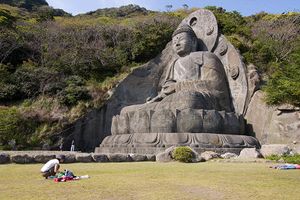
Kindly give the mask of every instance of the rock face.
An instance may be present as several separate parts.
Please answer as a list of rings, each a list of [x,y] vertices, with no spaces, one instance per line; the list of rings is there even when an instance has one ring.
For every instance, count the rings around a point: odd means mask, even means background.
[[[146,155],[136,154],[130,154],[130,156],[132,160],[132,161],[136,162],[147,161],[148,159]]]
[[[112,162],[129,162],[133,161],[131,157],[129,155],[125,154],[108,154],[107,156],[109,161]]]
[[[34,157],[34,161],[38,163],[45,163],[49,161],[50,160],[55,158],[55,156],[53,153],[52,155],[50,154],[51,155],[45,154],[39,154],[32,156]]]
[[[175,146],[171,146],[173,147],[170,147],[163,152],[158,153],[156,156],[156,161],[161,162],[169,162],[173,160],[172,156],[172,152],[175,148]]]
[[[227,153],[221,155],[221,158],[226,159],[236,158],[239,156],[237,155],[236,154],[227,152]]]
[[[69,153],[71,154],[66,154],[65,157],[65,161],[63,162],[68,163],[72,163],[76,162],[75,154],[73,153]]]
[[[286,155],[290,153],[290,149],[287,145],[281,144],[273,144],[269,145],[262,145],[260,152],[261,152],[261,153],[264,157],[272,155],[280,155],[278,156]]]
[[[264,95],[262,91],[257,91],[252,98],[250,103],[245,117],[247,119],[248,127],[248,132],[252,132],[253,135],[263,144],[292,144],[300,141],[300,111],[296,108],[287,106],[275,107],[276,106],[271,107],[266,105],[264,101]]]
[[[93,154],[92,157],[95,162],[108,162],[109,161],[107,156],[103,154]]]
[[[221,155],[217,153],[212,151],[206,151],[202,153],[201,152],[201,157],[205,160],[207,161],[215,158],[219,158],[220,156]]]
[[[9,163],[10,159],[10,156],[8,154],[4,153],[0,153],[0,164],[4,164]]]
[[[156,161],[156,155],[148,155],[150,154],[146,155],[147,156],[147,160],[150,161]]]
[[[257,149],[253,148],[246,148],[241,151],[239,156],[238,157],[238,158],[242,159],[246,159],[261,158],[262,156],[261,154]]]
[[[91,154],[86,153],[82,153],[80,154],[76,154],[75,157],[77,162],[92,162],[92,158]]]
[[[294,154],[300,154],[300,145],[292,145],[291,149]]]
[[[34,159],[33,156],[26,154],[21,154],[17,155],[12,155],[11,157],[11,161],[18,164],[25,164],[34,163]]]
[[[261,78],[256,67],[252,64],[250,64],[247,66],[247,70],[248,88],[248,93],[247,97],[246,108],[249,104],[254,94],[257,90],[259,90],[261,83]],[[244,110],[246,111],[246,109]]]

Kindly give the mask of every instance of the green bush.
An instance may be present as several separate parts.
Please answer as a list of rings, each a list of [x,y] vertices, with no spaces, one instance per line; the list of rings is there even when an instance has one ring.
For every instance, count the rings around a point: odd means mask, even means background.
[[[14,100],[18,99],[19,90],[17,86],[10,84],[6,84],[0,83],[0,102],[14,101]]]
[[[133,60],[136,62],[143,62],[147,61],[152,58],[153,58],[161,52],[165,46],[171,39],[172,34],[180,22],[179,18],[172,17],[162,16],[158,16],[149,20],[142,22],[144,23],[139,23],[134,27],[135,29],[133,33],[133,44],[131,52]]]
[[[300,154],[294,154],[296,155],[291,155],[283,156],[284,161],[287,163],[296,164],[300,164]]]
[[[15,84],[19,86],[20,90],[20,92],[24,98],[28,98],[37,96],[40,92],[40,81],[38,78],[37,74],[34,69],[19,68],[14,74],[15,82]]]
[[[281,156],[272,154],[273,155],[267,156],[266,155],[266,159],[275,161],[279,161],[281,158]]]
[[[10,11],[4,9],[0,9],[0,26],[12,27],[13,23],[16,21],[15,17],[12,16],[10,12]]]
[[[279,161],[281,158],[282,160],[283,158],[284,162],[292,164],[300,164],[300,154],[296,154],[292,155],[285,155],[281,156],[277,155],[271,155],[266,157],[266,159],[270,160]]]
[[[177,147],[173,150],[172,155],[173,158],[178,161],[187,163],[192,162],[192,158],[193,160],[194,154],[190,147],[184,146],[180,146],[182,147]]]
[[[16,141],[16,145],[21,149],[27,146],[28,146],[28,141],[31,136],[35,131],[35,129],[37,126],[36,122],[32,120],[26,119],[24,119],[17,109],[14,107],[10,108],[4,107],[0,107],[0,146],[10,147],[9,146],[9,142],[13,140]]]
[[[37,20],[38,22],[42,22],[50,20],[54,20],[54,9],[48,6],[42,6],[37,8]]]
[[[299,48],[291,54],[288,61],[284,62],[275,68],[273,73],[267,83],[264,89],[265,89],[267,95],[266,97],[267,103],[272,104],[280,104],[287,103],[299,106],[300,104],[300,48]],[[299,47],[300,45],[300,41],[298,41]]]
[[[61,93],[60,96],[62,103],[68,106],[72,106],[76,105],[78,101],[83,100],[87,100],[91,98],[86,87],[83,85],[85,85],[85,81],[80,77],[78,76],[71,76],[66,80],[67,86]]]
[[[235,11],[229,12],[224,9],[220,7],[212,6],[207,6],[205,8],[213,12],[216,17],[221,33],[226,34],[224,35],[238,34],[242,36],[249,36],[251,33],[250,27],[246,25],[246,21],[245,19],[239,12]]]

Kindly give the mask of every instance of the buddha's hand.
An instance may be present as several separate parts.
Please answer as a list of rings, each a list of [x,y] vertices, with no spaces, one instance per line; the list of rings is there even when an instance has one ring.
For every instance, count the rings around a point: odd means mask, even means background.
[[[161,92],[162,93],[166,95],[169,95],[175,92],[175,84],[171,84],[169,85],[163,86]]]
[[[159,94],[155,97],[151,98],[153,97],[148,97],[146,101],[146,103],[151,103],[160,101],[167,96],[175,92],[175,81],[168,81],[162,88],[162,89]]]
[[[157,95],[158,96],[151,98],[153,97],[149,97],[146,99],[146,103],[151,103],[159,101],[161,101],[163,98],[161,94]]]

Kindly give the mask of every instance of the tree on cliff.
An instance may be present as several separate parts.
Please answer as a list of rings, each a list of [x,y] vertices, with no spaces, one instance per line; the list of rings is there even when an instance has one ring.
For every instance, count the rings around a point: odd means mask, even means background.
[[[295,42],[298,47],[286,58],[284,62],[280,63],[281,64],[274,65],[274,73],[271,75],[265,88],[267,96],[267,102],[271,104],[278,104],[287,103],[295,105],[300,107],[300,37],[299,40]]]

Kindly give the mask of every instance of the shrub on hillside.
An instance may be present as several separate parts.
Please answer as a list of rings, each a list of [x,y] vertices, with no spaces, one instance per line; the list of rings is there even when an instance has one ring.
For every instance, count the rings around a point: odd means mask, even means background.
[[[300,39],[298,42],[299,46],[297,50],[291,54],[287,61],[281,64],[275,68],[274,72],[271,76],[266,85],[264,89],[265,89],[267,95],[266,97],[267,103],[272,104],[280,104],[287,103],[295,105],[300,106]]]
[[[246,26],[246,21],[245,19],[239,12],[235,11],[229,12],[224,9],[224,8],[213,6],[207,6],[205,8],[213,12],[218,22],[218,25],[221,33],[227,35],[227,36],[233,34],[238,34],[242,36],[247,36],[247,37],[251,35],[251,31],[249,26]]]
[[[163,49],[169,41],[171,41],[172,34],[180,22],[180,18],[165,16],[158,16],[156,17],[145,21],[136,25],[133,34],[133,45],[131,53],[134,61],[139,62],[145,62],[159,54]]]
[[[67,87],[63,89],[60,95],[60,96],[62,103],[68,106],[72,106],[76,105],[78,101],[87,100],[91,98],[86,87],[84,86],[85,84],[84,80],[81,77],[77,76],[71,76],[66,80],[67,86]]]
[[[48,6],[41,6],[36,9],[37,16],[37,20],[38,22],[42,22],[50,20],[54,20],[54,9]]]
[[[18,99],[19,93],[19,89],[16,85],[10,84],[5,84],[0,82],[0,102],[4,102],[13,101],[17,99]]]
[[[14,22],[16,21],[16,18],[13,16],[11,14],[9,10],[1,9],[0,10],[0,26],[12,27]]]
[[[15,141],[17,146],[21,148],[26,146],[28,145],[28,141],[31,135],[35,132],[36,124],[34,121],[26,119],[23,118],[16,108],[14,108],[0,107],[0,146],[4,146],[9,147],[8,144],[9,146],[10,141],[14,140]]]
[[[34,69],[29,69],[19,68],[14,75],[15,83],[15,84],[19,86],[20,90],[20,92],[24,98],[29,98],[34,97],[38,95],[40,91],[40,81],[34,72]]]

